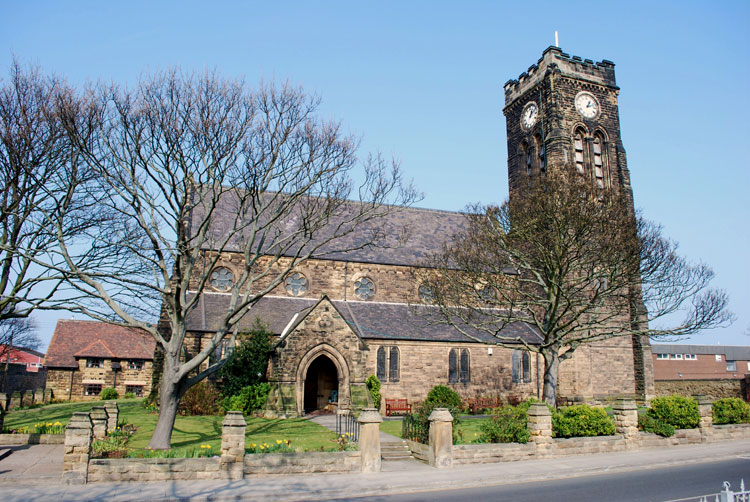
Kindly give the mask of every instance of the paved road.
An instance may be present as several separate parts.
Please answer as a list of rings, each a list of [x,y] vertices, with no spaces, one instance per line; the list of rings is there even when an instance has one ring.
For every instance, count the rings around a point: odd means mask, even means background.
[[[482,495],[481,488],[494,484],[506,484],[505,489],[513,491],[513,484],[524,493],[528,492],[531,481],[538,484],[540,490],[549,489],[543,500],[551,501],[557,490],[555,483],[567,483],[572,478],[607,476],[613,473],[647,473],[656,469],[729,461],[739,462],[748,471],[747,482],[750,478],[750,468],[746,462],[750,455],[750,439],[709,444],[679,446],[668,448],[488,464],[456,466],[452,469],[433,469],[415,461],[399,463],[392,469],[384,467],[384,472],[368,474],[355,473],[343,474],[271,476],[254,476],[238,481],[219,480],[135,483],[97,483],[76,486],[32,482],[28,477],[12,484],[3,484],[0,488],[0,501],[5,502],[27,502],[31,500],[65,502],[80,502],[89,500],[99,502],[153,501],[170,502],[191,500],[214,501],[296,501],[344,499],[354,497],[380,497],[373,500],[387,500],[392,495],[408,493],[430,497],[416,500],[433,500],[433,496],[424,492],[461,488],[473,502]],[[611,493],[627,494],[625,500],[639,500],[622,488],[605,484],[597,489],[601,500],[612,500]],[[0,461],[0,470],[12,470],[14,459],[13,455]],[[715,482],[734,481],[720,474]],[[657,476],[657,482],[676,483]],[[623,486],[631,488],[632,481],[625,481]],[[487,495],[497,501],[498,495]]]
[[[750,489],[750,456],[743,458],[683,466],[672,466],[640,471],[609,474],[601,474],[538,482],[436,491],[384,496],[335,499],[339,501],[366,502],[493,502],[501,501],[530,502],[587,501],[628,502],[665,501],[696,502],[705,495],[712,502],[725,481],[731,482],[731,489],[738,490],[742,479],[746,481],[746,486]]]

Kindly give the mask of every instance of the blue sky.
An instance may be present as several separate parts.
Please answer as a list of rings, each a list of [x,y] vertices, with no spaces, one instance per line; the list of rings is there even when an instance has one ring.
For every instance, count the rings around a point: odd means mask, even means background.
[[[142,72],[179,66],[187,70],[217,69],[226,77],[245,77],[250,85],[265,80],[290,82],[322,97],[321,116],[343,121],[344,129],[362,136],[362,152],[378,151],[401,160],[404,171],[426,195],[420,206],[458,211],[470,202],[501,202],[508,194],[503,85],[537,61],[558,30],[563,51],[589,59],[614,61],[620,93],[620,118],[636,204],[650,219],[663,223],[666,234],[680,243],[682,255],[711,264],[717,275],[714,285],[728,290],[737,321],[732,327],[714,330],[693,338],[692,343],[750,344],[744,332],[750,329],[750,201],[750,163],[747,156],[748,84],[750,73],[746,46],[750,30],[750,5],[747,1],[585,2],[386,2],[192,2],[57,2],[1,0],[0,5],[0,71],[5,76],[13,56],[81,84],[87,81],[135,82]],[[44,314],[37,317],[45,344],[51,335],[56,316]]]

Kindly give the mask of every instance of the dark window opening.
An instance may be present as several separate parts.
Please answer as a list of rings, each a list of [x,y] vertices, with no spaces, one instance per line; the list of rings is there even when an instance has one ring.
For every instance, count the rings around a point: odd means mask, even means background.
[[[389,372],[389,380],[392,382],[399,382],[399,352],[396,347],[392,347],[390,351]]]

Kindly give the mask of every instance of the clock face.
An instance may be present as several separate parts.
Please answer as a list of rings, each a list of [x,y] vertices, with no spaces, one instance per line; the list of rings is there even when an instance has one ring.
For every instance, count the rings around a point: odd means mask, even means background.
[[[593,95],[587,92],[580,92],[575,99],[575,106],[577,111],[586,119],[592,119],[598,115],[599,111],[599,103]]]
[[[525,106],[522,112],[521,119],[521,125],[523,129],[528,130],[535,124],[538,118],[538,105],[534,102],[528,102]]]

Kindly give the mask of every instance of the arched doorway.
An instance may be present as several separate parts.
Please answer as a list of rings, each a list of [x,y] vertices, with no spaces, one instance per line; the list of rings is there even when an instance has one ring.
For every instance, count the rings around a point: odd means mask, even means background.
[[[305,377],[304,388],[304,413],[309,413],[318,410],[324,409],[328,403],[338,401],[339,389],[339,381],[337,368],[333,361],[325,355],[320,354],[309,366]]]

